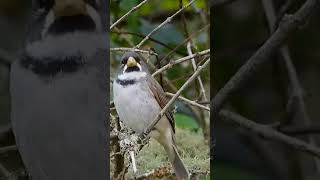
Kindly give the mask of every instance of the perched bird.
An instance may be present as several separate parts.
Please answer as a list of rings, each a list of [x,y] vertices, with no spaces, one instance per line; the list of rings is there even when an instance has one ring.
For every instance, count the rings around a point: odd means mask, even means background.
[[[143,133],[152,122],[169,100],[165,95],[165,93],[162,88],[149,72],[141,56],[134,52],[126,52],[122,58],[121,72],[117,77],[113,84],[114,102],[117,112],[121,121],[135,132],[140,134]],[[172,164],[176,174],[181,179],[189,179],[189,174],[179,155],[175,141],[175,124],[172,112],[168,111],[159,121],[155,126],[150,133],[150,137],[154,138],[163,146],[167,153],[170,161]]]
[[[107,80],[108,42],[108,35],[102,32],[102,23],[100,10],[102,0],[91,1],[85,0],[34,0],[36,9],[32,25],[26,46],[20,58],[12,64],[10,84],[11,100],[11,115],[13,131],[20,154],[27,171],[32,180],[106,180],[109,176],[108,163],[107,122],[106,124],[107,89],[106,84]]]

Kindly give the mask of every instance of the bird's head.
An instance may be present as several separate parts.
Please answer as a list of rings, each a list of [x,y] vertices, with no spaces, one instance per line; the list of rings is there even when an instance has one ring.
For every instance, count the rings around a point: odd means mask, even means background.
[[[38,1],[38,7],[46,11],[46,15],[44,21],[44,27],[41,33],[42,37],[49,35],[58,35],[77,31],[92,32],[101,32],[102,28],[101,17],[99,14],[99,8],[101,7],[100,0],[35,0]]]
[[[142,71],[142,67],[143,63],[142,58],[140,55],[135,52],[128,52],[124,54],[121,60],[122,67],[123,69],[123,73],[134,72],[138,72]]]

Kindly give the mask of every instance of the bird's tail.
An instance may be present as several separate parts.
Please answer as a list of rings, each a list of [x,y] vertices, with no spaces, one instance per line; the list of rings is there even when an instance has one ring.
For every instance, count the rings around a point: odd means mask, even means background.
[[[172,143],[172,148],[170,153],[169,158],[172,164],[174,170],[177,176],[183,180],[189,180],[189,172],[183,163],[181,159],[177,150],[177,147],[173,144]]]

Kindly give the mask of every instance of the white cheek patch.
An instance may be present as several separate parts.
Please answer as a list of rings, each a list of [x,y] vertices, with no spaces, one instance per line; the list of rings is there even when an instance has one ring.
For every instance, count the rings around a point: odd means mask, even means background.
[[[135,80],[146,77],[147,73],[145,72],[127,72],[129,73],[125,73],[118,76],[118,79],[121,80]]]
[[[127,65],[125,65],[123,71],[124,74],[127,69]]]
[[[140,71],[142,70],[142,68],[140,64],[138,62],[137,65]]]

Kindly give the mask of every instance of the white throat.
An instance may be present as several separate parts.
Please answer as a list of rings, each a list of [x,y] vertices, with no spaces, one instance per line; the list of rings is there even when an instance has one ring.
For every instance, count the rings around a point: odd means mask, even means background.
[[[119,75],[118,78],[120,80],[138,80],[138,79],[146,77],[147,73],[145,72],[137,71],[133,71],[135,72],[127,72]]]

